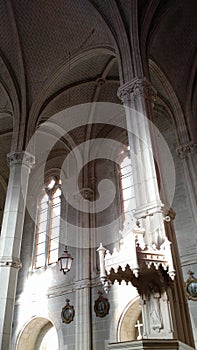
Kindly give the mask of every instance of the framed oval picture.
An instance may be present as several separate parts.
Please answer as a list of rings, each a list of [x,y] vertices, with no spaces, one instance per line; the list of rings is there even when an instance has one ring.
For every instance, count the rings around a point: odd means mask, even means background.
[[[94,306],[94,310],[96,314],[97,317],[104,317],[109,313],[110,305],[108,299],[103,297],[102,294],[102,292],[98,291],[99,296],[97,300],[95,302]]]
[[[194,276],[194,273],[190,271],[188,271],[188,273],[190,276],[186,282],[185,283],[186,288],[186,292],[188,299],[194,300],[197,301],[197,280]]]
[[[62,322],[68,324],[73,321],[75,314],[74,306],[70,305],[69,302],[71,300],[67,299],[66,300],[67,304],[62,308],[61,316],[62,320]]]

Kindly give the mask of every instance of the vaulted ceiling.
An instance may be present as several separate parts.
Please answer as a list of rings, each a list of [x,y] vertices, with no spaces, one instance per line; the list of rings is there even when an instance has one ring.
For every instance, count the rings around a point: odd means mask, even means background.
[[[120,82],[120,72],[119,65],[121,61],[120,52],[126,44],[131,45],[130,37],[131,19],[135,1],[131,0],[49,0],[45,1],[35,0],[1,0],[0,5],[0,128],[1,166],[5,161],[6,155],[11,146],[12,117],[15,130],[17,124],[25,125],[25,130],[31,129],[32,122],[36,124],[70,105],[94,101],[109,101],[119,103],[116,93]],[[197,61],[196,56],[197,28],[196,24],[197,2],[193,0],[186,1],[182,0],[138,0],[138,27],[141,53],[146,73],[147,71],[146,62],[154,62],[163,73],[174,91],[189,125],[190,133],[194,134],[197,109],[196,69]],[[158,80],[154,70],[151,74],[152,82],[161,97],[170,103],[170,98],[165,92],[163,79]]]

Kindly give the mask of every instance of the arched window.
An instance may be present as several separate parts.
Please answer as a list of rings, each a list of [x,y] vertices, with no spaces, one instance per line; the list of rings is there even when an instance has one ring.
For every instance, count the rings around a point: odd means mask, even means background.
[[[36,269],[41,267],[45,267],[53,263],[57,262],[58,258],[59,239],[60,227],[61,201],[61,184],[60,180],[56,178],[52,178],[47,184],[43,190],[39,202],[37,217],[37,223],[35,239],[34,260],[34,268]]]
[[[136,206],[134,191],[133,177],[131,160],[129,155],[129,151],[127,151],[127,155],[126,156],[123,160],[120,167],[120,180],[121,184],[122,202],[122,211],[125,217],[126,215],[127,214],[131,214],[133,213]]]

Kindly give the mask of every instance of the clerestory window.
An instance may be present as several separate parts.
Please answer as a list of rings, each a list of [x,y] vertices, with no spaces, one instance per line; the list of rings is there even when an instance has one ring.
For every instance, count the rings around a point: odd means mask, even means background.
[[[35,238],[34,261],[34,268],[37,269],[43,267],[45,267],[58,261],[58,256],[60,227],[61,201],[61,184],[60,180],[56,178],[52,178],[43,190],[39,200],[36,231]]]
[[[121,170],[120,174],[122,198],[122,211],[124,215],[133,213],[136,206],[135,200],[134,189],[133,179],[132,166],[131,160],[128,151],[127,154],[121,164],[120,169]]]

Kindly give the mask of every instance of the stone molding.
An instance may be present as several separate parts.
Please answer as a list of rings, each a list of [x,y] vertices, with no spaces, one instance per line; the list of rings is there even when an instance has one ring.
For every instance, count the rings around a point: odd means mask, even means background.
[[[15,259],[11,260],[1,259],[0,262],[0,267],[12,267],[18,269],[20,269],[22,266],[22,264],[19,259]]]
[[[157,213],[162,213],[163,211],[164,204],[159,200],[152,202],[150,202],[140,207],[136,208],[134,215],[134,217],[138,220],[142,218],[146,218],[147,216],[151,216]]]
[[[10,167],[17,164],[20,164],[28,166],[30,168],[32,168],[35,163],[35,158],[31,153],[24,151],[20,151],[22,152],[13,152],[8,154],[7,156],[7,160]]]
[[[176,149],[177,152],[180,158],[182,159],[186,158],[189,154],[193,154],[197,153],[197,143],[196,141],[192,141],[188,143],[183,145],[179,145]]]
[[[65,282],[62,284],[55,285],[49,288],[47,292],[46,293],[46,297],[49,299],[58,297],[65,296],[72,293],[77,291],[95,287],[101,287],[101,283],[99,279],[98,277],[95,281],[90,281],[86,279],[78,281],[74,282],[76,283],[71,283],[65,286]],[[20,305],[23,301],[23,296],[19,293],[16,297],[16,305]],[[32,300],[36,301],[39,299],[39,295],[35,296],[36,295],[30,293],[29,296],[30,300]]]
[[[144,339],[140,341],[136,341],[117,343],[112,343],[108,345],[108,349],[111,350],[127,350],[125,349],[132,350],[149,350],[160,350],[164,349],[173,350],[193,350],[195,349],[179,341],[175,340],[168,339],[164,339],[152,340],[154,339],[148,340]]]
[[[69,294],[78,290],[96,287],[100,287],[101,285],[101,281],[100,283],[99,275],[98,277],[91,281],[87,279],[77,281],[66,286],[65,287],[65,283],[60,285],[55,285],[57,286],[50,287],[47,293],[48,298],[51,298],[64,295]]]
[[[156,91],[148,80],[144,77],[145,78],[136,78],[131,81],[130,81],[119,87],[117,94],[118,96],[123,102],[134,99],[134,100],[140,96],[142,96],[146,99],[153,103],[155,102],[157,94]]]

